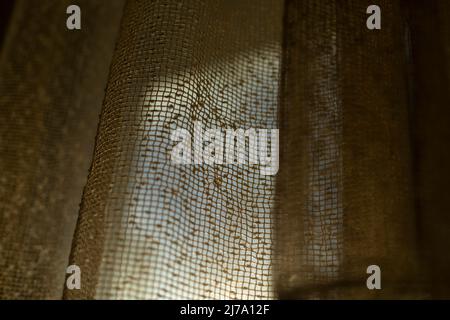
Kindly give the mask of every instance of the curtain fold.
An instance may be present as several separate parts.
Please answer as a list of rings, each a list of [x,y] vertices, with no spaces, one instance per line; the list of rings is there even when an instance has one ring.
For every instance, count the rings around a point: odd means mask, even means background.
[[[92,151],[100,108],[121,12],[122,1],[111,1],[107,7],[103,1],[78,1],[84,10],[82,31],[70,32],[66,29],[66,9],[70,1],[49,1],[16,1],[10,24],[2,48],[0,64],[0,298],[31,299],[61,299],[66,269],[78,213],[78,206],[92,156]]]
[[[367,7],[375,3],[367,0],[155,0],[77,1],[82,11],[82,30],[68,31],[65,25],[67,1],[48,0],[37,2],[17,0],[0,49],[0,298],[13,299],[300,299],[395,299],[450,298],[450,255],[450,206],[448,201],[450,172],[450,3],[445,0],[380,0],[376,3],[381,9],[381,30],[366,29]],[[175,144],[173,131],[184,128],[192,146],[206,146],[206,129],[226,130],[279,129],[279,172],[274,175],[261,174],[262,164],[176,164],[170,157]],[[63,285],[69,263],[81,268],[81,290],[71,290]],[[367,289],[367,268],[373,264],[381,268],[381,290]]]
[[[280,295],[290,297],[349,298],[392,297],[420,297],[419,266],[416,227],[416,215],[413,198],[412,161],[409,131],[408,47],[405,36],[407,31],[400,1],[382,1],[378,4],[383,10],[383,30],[373,32],[363,27],[366,16],[360,14],[371,4],[367,1],[287,1],[285,58],[283,96],[285,117],[281,136],[285,138],[281,179],[280,212],[282,217],[279,243],[281,247],[280,280]],[[366,268],[371,265],[379,265],[383,273],[383,291],[368,291],[366,285]]]
[[[433,297],[449,299],[450,277],[448,272],[450,265],[450,257],[447,253],[450,242],[449,230],[450,226],[450,205],[448,199],[449,191],[448,182],[450,178],[450,150],[449,146],[450,136],[450,90],[450,3],[446,1],[432,1],[414,1],[409,3],[409,21],[411,28],[411,45],[413,69],[413,94],[414,102],[411,114],[412,119],[414,160],[415,165],[416,209],[419,215],[418,226],[422,254],[422,258],[428,263],[430,275],[429,288]]]
[[[127,1],[117,48],[115,52],[99,127],[92,167],[84,193],[77,230],[73,244],[71,263],[78,264],[85,274],[81,290],[65,290],[66,298],[109,298],[118,299],[169,298],[176,299],[272,298],[271,264],[274,184],[275,177],[259,175],[259,167],[247,165],[219,165],[199,164],[180,166],[171,162],[170,153],[173,143],[170,138],[172,129],[185,129],[194,137],[195,122],[206,128],[240,129],[277,127],[277,106],[283,2],[275,0],[263,2],[252,1]]]

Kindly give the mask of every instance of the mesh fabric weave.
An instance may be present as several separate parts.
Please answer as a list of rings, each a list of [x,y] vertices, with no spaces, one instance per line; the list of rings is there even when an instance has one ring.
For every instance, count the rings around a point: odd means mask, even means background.
[[[72,32],[66,29],[66,9],[71,3],[67,1],[52,0],[37,2],[21,0],[16,3],[10,26],[2,48],[0,63],[0,298],[55,299],[62,297],[62,290],[82,192],[92,155],[93,144],[115,39],[123,5],[122,1],[110,1],[108,6],[103,6],[103,1],[79,1],[83,14],[82,30]]]
[[[84,195],[72,261],[80,266],[86,275],[81,292],[67,292],[69,297],[92,296],[99,298],[235,298],[248,299],[272,297],[272,244],[274,189],[274,177],[261,175],[257,166],[243,165],[177,165],[170,162],[171,131],[181,127],[193,133],[194,121],[201,121],[205,128],[277,128],[279,66],[281,50],[282,1],[150,1],[128,1],[125,11],[101,118],[93,164]]]
[[[65,298],[183,298],[187,299],[346,298],[450,298],[449,248],[450,111],[450,3],[446,0],[378,0],[382,13],[381,31],[366,29],[368,0],[155,0],[78,0],[82,13],[82,31],[68,31],[65,25],[69,1],[18,1],[1,47],[0,66],[0,298],[61,298],[71,243],[70,263],[81,267],[81,290],[64,290]],[[258,165],[178,165],[171,162],[170,153],[175,143],[169,138],[174,129],[185,129],[193,135],[196,121],[206,129],[280,128],[280,170],[277,176],[262,175]],[[382,290],[367,290],[368,265],[381,266]]]

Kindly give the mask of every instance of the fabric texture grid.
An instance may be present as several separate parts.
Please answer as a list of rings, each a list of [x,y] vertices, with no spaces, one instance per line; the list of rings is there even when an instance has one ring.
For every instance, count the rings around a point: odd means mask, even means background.
[[[120,20],[121,2],[113,1],[106,7],[103,1],[81,1],[80,5],[85,8],[84,29],[77,33],[68,33],[64,23],[61,28],[61,14],[63,18],[70,1],[44,1],[38,5],[25,1],[16,1],[3,46],[0,61],[0,278],[0,298],[61,298],[66,268],[78,214],[78,208],[91,159],[99,113],[107,79],[109,65]]]
[[[0,299],[450,299],[450,257],[447,253],[450,242],[450,147],[450,3],[446,0],[380,0],[381,30],[369,30],[366,25],[372,0],[152,0],[76,1],[81,10],[81,30],[66,29],[68,0],[44,0],[37,2],[18,0],[5,5],[4,21],[0,26],[0,262]],[[263,164],[173,163],[174,130],[184,129],[192,146],[205,146],[206,131],[217,128],[224,130],[279,130],[277,149],[277,174],[261,174]],[[67,265],[80,266],[82,288],[73,290],[65,286]],[[382,290],[367,289],[368,266],[380,266]]]

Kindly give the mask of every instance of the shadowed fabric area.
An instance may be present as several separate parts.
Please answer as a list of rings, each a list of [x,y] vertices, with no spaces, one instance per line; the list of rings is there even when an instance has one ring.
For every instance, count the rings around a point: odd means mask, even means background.
[[[412,97],[414,102],[411,113],[415,167],[416,209],[419,215],[418,228],[420,232],[418,240],[421,246],[424,260],[428,263],[430,272],[429,287],[433,297],[450,299],[450,275],[448,271],[450,264],[450,256],[447,252],[450,245],[450,204],[449,200],[450,162],[450,51],[450,2],[437,0],[413,2],[418,6],[411,9],[409,19],[411,27],[411,45],[413,69],[413,80]]]
[[[405,26],[400,5],[394,1],[383,1],[379,4],[383,9],[383,26],[381,31],[373,32],[358,26],[366,21],[361,14],[371,3],[363,1],[323,1],[323,7],[308,1],[289,1],[287,13],[285,83],[283,92],[285,119],[281,126],[285,140],[283,154],[285,165],[280,167],[281,188],[279,206],[281,215],[279,244],[281,253],[279,279],[280,293],[289,297],[353,297],[357,298],[374,297],[378,294],[383,297],[416,297],[417,282],[409,279],[418,279],[416,216],[413,199],[412,168],[408,116],[408,68]],[[370,292],[366,287],[366,267],[373,264],[379,265],[383,272],[383,290]]]
[[[11,19],[11,24],[2,49],[0,64],[0,275],[0,298],[61,298],[67,264],[83,188],[92,156],[93,144],[111,58],[122,5],[121,1],[112,1],[105,7],[103,1],[79,1],[85,10],[83,29],[78,32],[69,33],[65,27],[66,11],[69,1],[41,1],[38,6],[30,1],[17,1]]]
[[[281,124],[281,161],[279,177],[278,234],[276,245],[281,259],[276,274],[280,297],[291,298],[449,298],[448,261],[449,230],[448,189],[445,185],[449,178],[448,145],[450,117],[448,109],[448,15],[450,11],[446,1],[378,1],[383,13],[383,25],[381,31],[370,31],[360,26],[366,21],[361,14],[371,3],[367,1],[286,1],[283,82],[281,96],[282,119]],[[366,287],[366,267],[372,264],[379,265],[383,273],[382,290],[369,291]]]
[[[446,0],[378,0],[381,11],[381,31],[366,28],[367,8],[374,3],[367,0],[165,0],[77,1],[82,11],[82,30],[68,31],[65,25],[68,1],[45,0],[37,2],[17,0],[8,25],[4,22],[0,61],[0,298],[91,299],[404,299],[450,298],[450,207],[449,203],[450,157],[450,3]],[[176,142],[170,138],[174,129],[185,129],[196,142],[196,122],[206,129],[279,129],[279,172],[275,175],[261,175],[261,164],[206,164],[178,165],[169,158]],[[72,264],[81,267],[81,290],[65,288],[66,266]],[[366,283],[370,264],[381,268],[381,290],[369,290]]]

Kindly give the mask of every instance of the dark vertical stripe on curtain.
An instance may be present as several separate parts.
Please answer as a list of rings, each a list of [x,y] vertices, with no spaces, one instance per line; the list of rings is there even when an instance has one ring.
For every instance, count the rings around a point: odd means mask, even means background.
[[[448,253],[450,245],[450,209],[449,192],[450,170],[450,13],[450,2],[437,0],[421,1],[407,1],[411,31],[411,38],[414,85],[414,111],[412,116],[413,122],[414,153],[417,193],[416,205],[419,212],[419,219],[420,241],[423,257],[429,265],[430,277],[429,287],[433,298],[450,298],[450,257]]]
[[[0,7],[0,52],[3,45],[4,38],[8,28],[10,19],[14,6],[15,1],[13,0],[6,0],[1,2]]]

